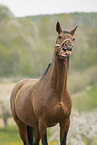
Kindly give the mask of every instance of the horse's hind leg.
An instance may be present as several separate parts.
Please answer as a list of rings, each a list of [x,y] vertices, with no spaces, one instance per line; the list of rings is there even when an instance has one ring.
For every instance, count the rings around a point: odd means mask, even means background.
[[[31,145],[33,145],[33,127],[31,127],[27,125],[27,130],[28,136],[28,140],[30,144]]]
[[[48,145],[47,140],[47,133],[43,136],[42,141],[42,145]]]

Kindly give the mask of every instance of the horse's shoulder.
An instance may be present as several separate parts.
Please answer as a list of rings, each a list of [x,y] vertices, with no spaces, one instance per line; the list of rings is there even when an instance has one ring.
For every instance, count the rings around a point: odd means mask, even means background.
[[[15,102],[15,108],[17,116],[21,119],[19,120],[21,120],[29,125],[33,125],[30,123],[33,121],[33,117],[34,115],[32,109],[31,93],[33,89],[33,85],[37,83],[38,80],[34,79],[24,79],[17,83],[17,86],[21,85],[21,87],[18,91],[16,95]]]

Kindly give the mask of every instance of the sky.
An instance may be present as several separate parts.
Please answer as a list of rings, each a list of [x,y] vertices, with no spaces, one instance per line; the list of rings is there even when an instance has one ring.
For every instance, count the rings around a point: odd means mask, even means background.
[[[49,14],[63,13],[78,12],[97,12],[97,0],[0,0],[0,4],[2,4],[8,7],[13,13],[16,17],[30,16],[32,15]]]

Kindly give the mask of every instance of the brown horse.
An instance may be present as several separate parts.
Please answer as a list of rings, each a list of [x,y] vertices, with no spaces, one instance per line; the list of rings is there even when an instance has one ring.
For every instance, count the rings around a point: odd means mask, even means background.
[[[54,55],[51,64],[49,64],[47,69],[43,75],[39,80],[29,79],[21,80],[21,81],[17,83],[12,92],[10,101],[11,105],[11,109],[13,117],[18,127],[20,136],[24,144],[25,145],[39,145],[40,138],[42,140],[42,144],[44,145],[48,145],[47,140],[47,127],[55,126],[58,122],[60,125],[60,144],[62,145],[66,145],[66,138],[70,122],[70,116],[72,104],[69,92],[67,88],[67,59],[72,50],[73,46],[74,36],[73,36],[77,26],[71,31],[70,32],[66,31],[62,31],[62,30],[60,25],[58,21],[56,25],[56,30],[58,33],[58,35],[55,47]],[[34,144],[33,141],[33,134],[35,138]]]

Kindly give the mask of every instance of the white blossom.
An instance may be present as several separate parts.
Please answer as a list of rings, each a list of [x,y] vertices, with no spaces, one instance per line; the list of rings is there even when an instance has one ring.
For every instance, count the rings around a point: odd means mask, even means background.
[[[90,112],[86,112],[88,113],[83,112],[79,113],[73,110],[71,116],[71,121],[69,130],[67,140],[67,144],[70,145],[94,145],[95,140],[97,143],[97,110]],[[55,128],[51,129],[52,131],[52,135],[49,140],[51,141],[55,139],[57,139],[59,143],[60,138],[59,140],[59,138],[60,134],[59,136],[59,128],[58,124]]]

